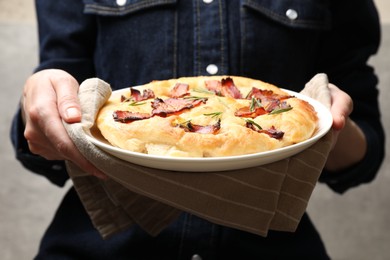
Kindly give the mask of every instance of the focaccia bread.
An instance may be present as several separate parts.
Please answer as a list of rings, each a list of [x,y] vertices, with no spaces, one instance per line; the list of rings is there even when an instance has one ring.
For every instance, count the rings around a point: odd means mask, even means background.
[[[115,92],[101,109],[96,120],[97,127],[110,144],[117,147],[136,152],[158,155],[180,157],[220,157],[241,155],[268,151],[301,142],[312,137],[316,130],[318,118],[313,106],[305,101],[289,94],[276,86],[254,79],[232,76],[189,77],[160,81],[153,81],[147,84],[123,91]]]

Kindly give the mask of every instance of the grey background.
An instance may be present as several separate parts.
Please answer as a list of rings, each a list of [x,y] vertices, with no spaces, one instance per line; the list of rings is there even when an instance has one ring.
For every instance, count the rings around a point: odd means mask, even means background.
[[[23,259],[32,259],[36,252],[42,234],[49,223],[63,195],[69,187],[70,183],[64,188],[58,188],[48,183],[46,179],[28,172],[15,160],[9,138],[9,126],[20,96],[24,82],[37,63],[37,42],[35,16],[32,0],[16,0],[10,1],[0,0],[0,77],[1,81],[0,104],[0,170],[0,259],[6,260]],[[333,259],[375,260],[390,259],[390,210],[388,201],[390,196],[390,159],[388,155],[379,174],[372,183],[358,187],[341,196],[334,193],[325,186],[320,184],[316,187],[308,208],[310,215],[320,231],[330,254]],[[380,77],[381,103],[383,114],[383,120],[388,136],[390,136],[390,94],[389,90],[390,78],[389,64],[390,50],[390,0],[376,0],[381,16],[383,35],[381,50],[371,61]],[[389,148],[389,141],[385,144]]]

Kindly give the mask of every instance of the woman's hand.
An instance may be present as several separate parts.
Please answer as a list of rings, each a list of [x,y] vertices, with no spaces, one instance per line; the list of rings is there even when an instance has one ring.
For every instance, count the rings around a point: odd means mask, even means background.
[[[364,156],[366,152],[366,140],[363,132],[349,117],[353,109],[353,102],[350,96],[332,84],[329,85],[331,96],[331,111],[333,118],[333,147],[329,155],[325,168],[330,171],[337,171],[348,167],[360,161]]]
[[[44,70],[34,74],[28,78],[25,84],[21,104],[23,119],[25,123],[25,130],[24,135],[28,142],[29,148],[32,153],[37,154],[49,160],[67,160],[71,161],[80,167],[84,171],[100,178],[106,178],[105,174],[99,170],[82,155],[73,143],[66,131],[63,125],[62,120],[68,123],[75,123],[81,121],[81,112],[77,94],[79,86],[78,82],[67,72],[60,70]]]

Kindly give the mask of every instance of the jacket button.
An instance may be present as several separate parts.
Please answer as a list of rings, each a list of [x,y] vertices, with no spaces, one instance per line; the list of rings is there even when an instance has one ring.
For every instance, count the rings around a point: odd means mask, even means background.
[[[116,0],[116,4],[119,6],[124,6],[126,4],[127,0]]]
[[[286,12],[286,16],[291,20],[294,20],[298,18],[298,14],[296,10],[292,9],[288,9]]]
[[[218,69],[217,65],[213,64],[209,64],[206,68],[206,70],[210,75],[214,75],[218,73]]]
[[[191,258],[191,260],[202,260],[201,256],[197,254],[194,254]]]

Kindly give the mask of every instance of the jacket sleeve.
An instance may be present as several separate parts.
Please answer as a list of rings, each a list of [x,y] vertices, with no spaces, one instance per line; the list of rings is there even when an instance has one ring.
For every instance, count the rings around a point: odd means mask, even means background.
[[[61,69],[66,71],[75,77],[80,82],[89,77],[93,77],[95,73],[92,59],[96,32],[94,22],[92,18],[83,14],[83,2],[78,0],[61,1],[37,0],[36,6],[39,36],[39,54],[40,62],[34,72],[46,69]],[[63,161],[49,161],[40,156],[32,154],[29,149],[23,134],[24,130],[24,125],[21,119],[20,109],[18,109],[12,122],[11,129],[11,138],[16,157],[24,167],[33,172],[45,176],[53,183],[59,186],[63,186],[68,178]]]
[[[60,1],[40,0],[36,0],[36,5],[40,48],[39,51],[40,62],[35,71],[54,68],[65,70],[76,78],[80,82],[89,77],[94,76],[95,72],[94,68],[93,57],[95,49],[96,35],[96,29],[95,20],[92,16],[83,14],[84,7],[83,1],[79,0]]]
[[[360,163],[340,172],[324,172],[319,180],[326,183],[337,192],[342,193],[351,188],[372,181],[379,170],[384,157],[384,148],[385,140],[384,131],[381,122],[381,117],[378,98],[379,92],[377,88],[378,80],[373,69],[368,64],[369,58],[377,52],[380,41],[380,26],[377,12],[372,0],[364,0],[354,1],[332,1],[332,19],[333,29],[324,37],[319,69],[321,71],[327,71],[330,81],[349,94],[353,98],[354,108],[351,117],[362,129],[366,137],[368,147],[365,157]]]
[[[15,115],[12,122],[11,129],[11,139],[14,149],[16,157],[25,168],[31,171],[41,175],[46,176],[48,180],[55,184],[59,186],[64,186],[68,178],[64,162],[60,161],[47,160],[40,156],[31,153],[28,147],[27,142],[23,135],[24,129],[24,125],[22,121],[19,109]]]

